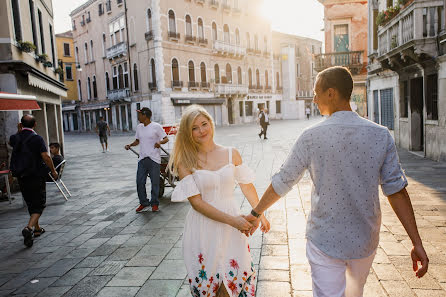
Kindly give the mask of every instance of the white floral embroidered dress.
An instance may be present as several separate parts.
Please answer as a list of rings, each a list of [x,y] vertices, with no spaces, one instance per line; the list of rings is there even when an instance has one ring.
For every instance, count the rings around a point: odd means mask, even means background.
[[[183,239],[183,254],[188,276],[191,292],[194,297],[215,297],[220,284],[224,284],[230,296],[234,297],[255,296],[255,281],[256,275],[252,261],[247,237],[236,229],[228,225],[213,220],[207,217],[191,208],[186,218]],[[178,183],[172,195],[172,201],[182,201],[200,193],[203,200],[223,212],[236,216],[240,214],[239,208],[236,204],[233,194],[236,182],[243,184],[248,184],[254,182],[254,173],[244,163],[236,167],[232,162],[232,149],[228,148],[229,163],[216,171],[204,170],[195,170],[192,174],[185,177]]]

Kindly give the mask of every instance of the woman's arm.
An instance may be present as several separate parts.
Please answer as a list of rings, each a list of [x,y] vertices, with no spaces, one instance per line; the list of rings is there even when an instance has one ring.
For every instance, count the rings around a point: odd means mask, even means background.
[[[202,200],[201,194],[199,194],[188,198],[189,202],[190,202],[193,209],[211,219],[222,223],[227,224],[241,231],[248,231],[253,226],[249,223],[241,216],[234,217],[219,210],[208,203]],[[186,176],[192,174],[180,166],[178,169],[180,179],[182,179]]]

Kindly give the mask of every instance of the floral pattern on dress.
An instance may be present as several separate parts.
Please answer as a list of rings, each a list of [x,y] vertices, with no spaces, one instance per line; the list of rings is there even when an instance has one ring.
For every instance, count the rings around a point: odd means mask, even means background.
[[[227,286],[230,290],[230,295],[235,296],[242,297],[255,296],[256,287],[255,286],[255,274],[254,265],[251,261],[251,270],[248,278],[248,272],[244,271],[243,272],[239,271],[239,264],[235,259],[231,259],[229,262],[230,269],[228,274],[226,274]],[[220,274],[218,273],[214,276],[208,277],[205,266],[206,265],[201,265],[201,269],[198,271],[198,275],[194,279],[190,278],[188,279],[192,296],[197,297],[208,297],[215,296],[221,284],[224,280],[220,278]],[[204,258],[201,252],[198,256],[198,263],[203,264]],[[249,251],[249,244],[248,249]]]

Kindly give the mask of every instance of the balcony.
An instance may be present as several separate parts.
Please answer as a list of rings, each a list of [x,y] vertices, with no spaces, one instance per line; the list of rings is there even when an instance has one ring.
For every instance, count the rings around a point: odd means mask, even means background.
[[[214,52],[223,55],[231,55],[237,57],[241,57],[246,55],[246,48],[239,46],[235,45],[231,45],[231,44],[216,40],[215,42],[214,40]]]
[[[174,32],[169,31],[168,34],[168,38],[171,40],[175,41],[179,41],[180,37],[180,33]]]
[[[415,0],[405,7],[395,16],[384,25],[378,27],[378,47],[377,58],[384,68],[395,69],[404,67],[410,64],[422,62],[423,60],[438,56],[437,47],[437,38],[444,29],[444,22],[438,21],[444,18],[443,5],[443,1],[439,0],[429,1]]]
[[[148,85],[150,91],[155,91],[157,90],[157,86],[156,82],[149,82]]]
[[[208,39],[202,38],[198,38],[198,41],[199,45],[204,45],[204,46],[208,44]]]
[[[130,97],[130,90],[127,88],[123,88],[125,89],[119,89],[111,90],[107,91],[107,96],[108,100],[113,101],[119,100]]]
[[[195,44],[196,40],[196,37],[191,35],[185,35],[185,42],[188,43]]]
[[[281,86],[276,86],[276,92],[282,92],[283,91],[283,87]]]
[[[125,42],[121,42],[107,49],[106,55],[107,59],[113,59],[120,56],[127,55],[127,45]]]
[[[177,81],[173,80],[171,83],[172,90],[173,89],[181,89],[183,86],[183,81]]]
[[[188,84],[188,89],[191,90],[198,90],[200,86],[200,83],[198,82],[193,81],[189,81]]]
[[[205,4],[205,0],[196,0],[197,3],[200,4],[204,5]]]
[[[265,86],[265,92],[270,93],[271,93],[271,91],[272,87],[270,86]]]
[[[218,9],[219,5],[219,2],[216,0],[210,0],[210,4],[209,2],[211,8],[213,8]]]
[[[222,6],[224,11],[229,13],[231,10],[231,6],[227,3],[223,3]]]
[[[210,83],[208,82],[201,82],[200,84],[200,88],[203,90],[209,90],[210,88]]]
[[[350,69],[353,74],[359,74],[364,66],[362,60],[363,55],[363,51],[353,51],[349,52],[344,52],[332,53],[320,54],[315,56],[315,69],[318,73],[330,67],[335,66],[344,66]]]
[[[145,40],[148,41],[153,40],[153,31],[151,30],[147,32],[145,32]]]
[[[263,92],[263,86],[261,85],[256,85],[255,88],[256,91],[259,92]]]
[[[244,95],[248,93],[248,88],[246,85],[230,84],[215,84],[214,92],[218,95]]]

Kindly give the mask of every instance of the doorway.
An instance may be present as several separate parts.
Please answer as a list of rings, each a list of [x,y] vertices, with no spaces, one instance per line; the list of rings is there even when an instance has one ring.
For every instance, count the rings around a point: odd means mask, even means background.
[[[227,105],[228,111],[228,120],[229,124],[234,124],[233,111],[233,100],[232,98],[228,98],[228,107]]]
[[[410,128],[410,140],[411,138],[410,149],[413,151],[424,151],[424,142],[423,109],[423,79],[421,76],[420,78],[410,79],[410,109],[411,113]]]

